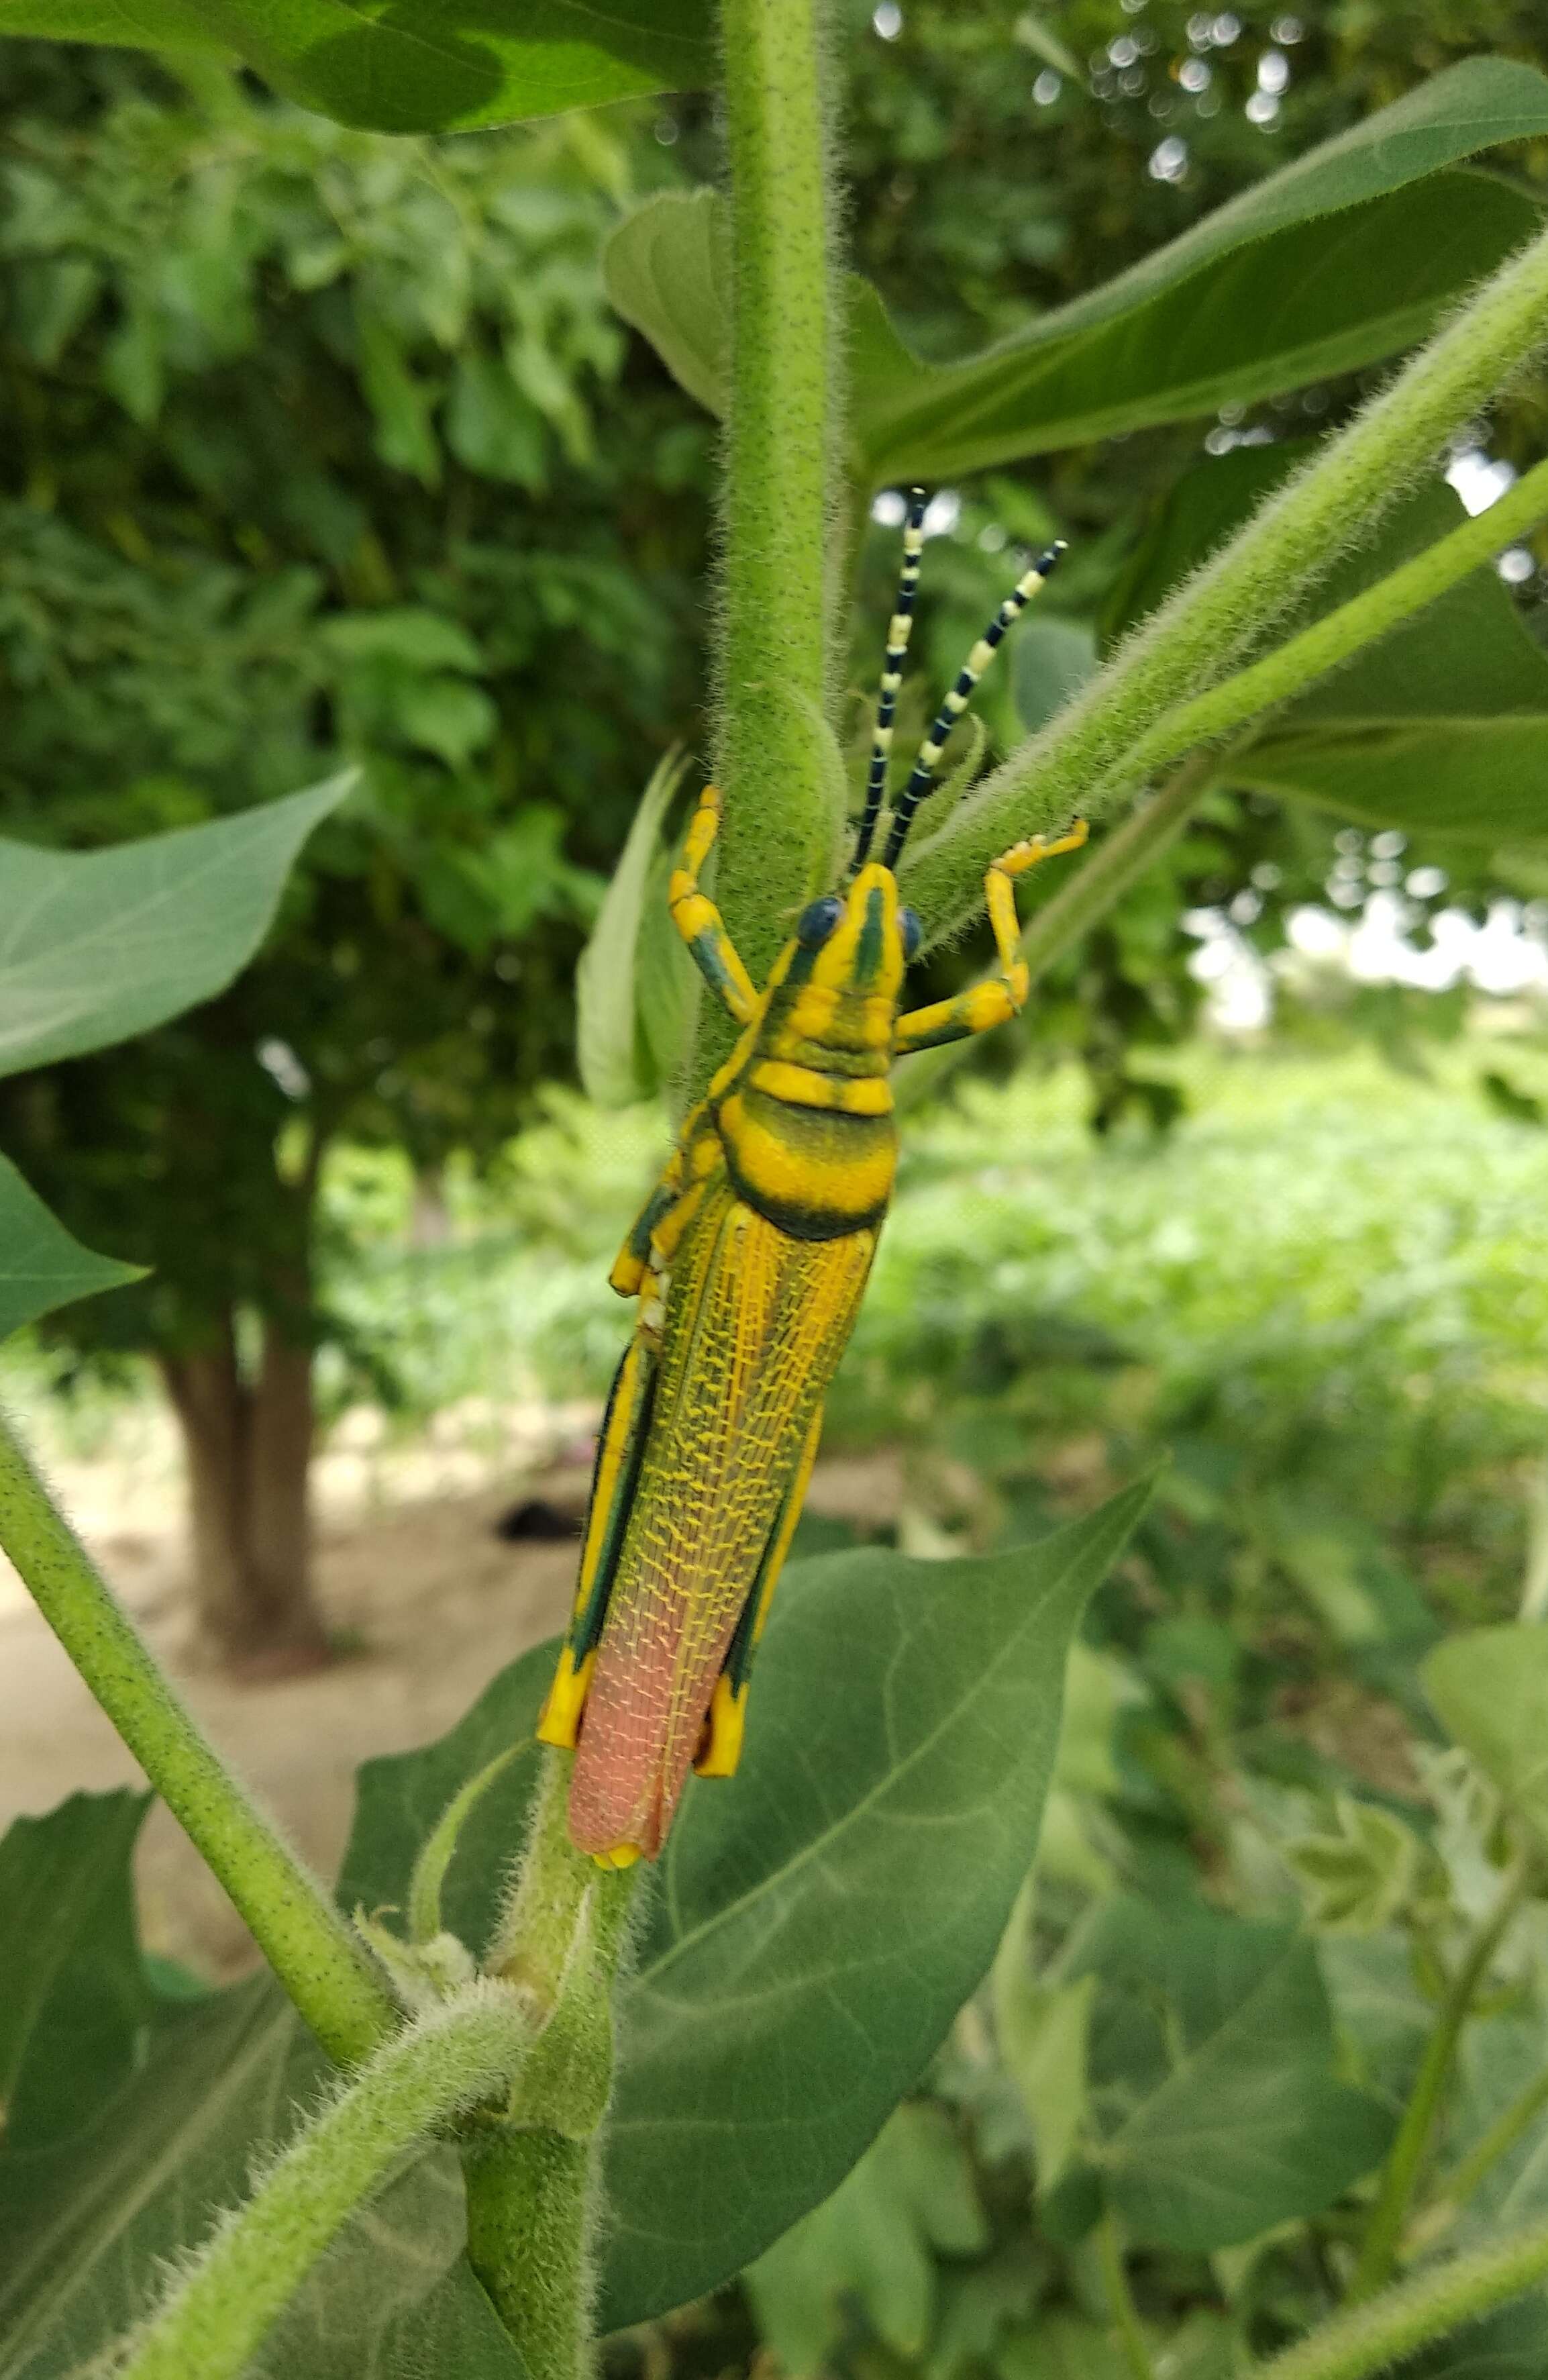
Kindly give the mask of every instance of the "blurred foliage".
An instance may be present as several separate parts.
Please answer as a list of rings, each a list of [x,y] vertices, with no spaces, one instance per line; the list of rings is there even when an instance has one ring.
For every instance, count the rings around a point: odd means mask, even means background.
[[[129,56],[8,42],[0,51],[0,232],[7,294],[0,358],[10,419],[0,567],[0,658],[9,729],[0,768],[0,827],[33,838],[85,844],[185,823],[293,788],[345,758],[365,762],[363,788],[310,853],[261,961],[228,996],[127,1052],[23,1079],[6,1092],[5,1135],[34,1182],[86,1234],[157,1268],[151,1285],[62,1325],[75,1342],[187,1344],[234,1301],[276,1311],[306,1337],[304,1193],[321,1147],[337,1133],[396,1143],[430,1169],[454,1147],[496,1148],[526,1113],[537,1083],[569,1067],[573,966],[644,776],[694,702],[708,440],[671,396],[636,372],[599,291],[597,243],[633,183],[628,125],[585,118],[475,140],[395,142],[283,109],[212,66],[184,90]]]

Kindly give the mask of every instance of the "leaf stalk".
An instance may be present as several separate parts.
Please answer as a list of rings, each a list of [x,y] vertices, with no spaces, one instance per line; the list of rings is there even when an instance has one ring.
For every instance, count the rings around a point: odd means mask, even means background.
[[[164,2301],[127,2349],[117,2380],[236,2380],[286,2303],[353,2213],[379,2190],[405,2157],[449,2118],[509,2086],[531,2041],[531,2018],[523,1998],[505,1986],[484,1979],[386,2044],[283,2153],[241,2210],[224,2216],[190,2270],[175,2281]]]
[[[84,1682],[227,1893],[304,2020],[332,2056],[346,2065],[367,2057],[399,2024],[400,2013],[383,1978],[316,1877],[224,1765],[173,1687],[53,1500],[10,1425],[0,1416],[0,1542]]]
[[[904,875],[905,894],[939,935],[958,930],[982,905],[982,875],[995,856],[1022,836],[1080,812],[1096,816],[1164,756],[1155,751],[1138,767],[1132,756],[1160,717],[1200,687],[1211,687],[1363,536],[1456,431],[1492,404],[1548,339],[1548,233],[1543,233],[1504,266],[1354,419],[1260,508],[1241,530],[1127,639],[1082,693],[1037,736],[1020,747],[915,854]]]

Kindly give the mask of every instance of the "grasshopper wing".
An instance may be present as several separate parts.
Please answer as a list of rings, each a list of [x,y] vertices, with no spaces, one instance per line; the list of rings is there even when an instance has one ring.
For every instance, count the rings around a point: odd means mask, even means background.
[[[605,1860],[658,1853],[702,1736],[716,1682],[787,1508],[825,1392],[852,1330],[877,1241],[870,1229],[819,1242],[792,1239],[738,1197],[722,1173],[695,1216],[678,1249],[663,1323],[653,1411],[587,1698],[570,1801],[570,1832],[577,1847]]]

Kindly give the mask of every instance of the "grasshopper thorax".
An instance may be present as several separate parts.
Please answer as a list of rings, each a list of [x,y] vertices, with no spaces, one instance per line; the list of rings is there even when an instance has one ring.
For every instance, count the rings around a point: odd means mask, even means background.
[[[829,1239],[880,1223],[890,1196],[898,1155],[889,1077],[897,1015],[906,966],[918,941],[918,921],[900,903],[892,869],[875,861],[860,868],[845,890],[809,904],[771,973],[757,1012],[709,1097],[737,1191],[772,1223],[797,1239]]]

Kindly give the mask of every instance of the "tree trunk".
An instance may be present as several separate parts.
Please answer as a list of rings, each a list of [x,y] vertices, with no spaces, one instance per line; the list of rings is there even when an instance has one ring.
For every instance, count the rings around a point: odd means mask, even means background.
[[[223,1667],[248,1678],[284,1675],[320,1665],[329,1658],[328,1640],[312,1596],[308,1477],[313,1434],[311,1350],[287,1338],[273,1319],[266,1319],[259,1373],[252,1382],[242,1378],[232,1316],[224,1316],[212,1348],[162,1357],[163,1373],[184,1435],[187,1461],[194,1600],[200,1642]]]

